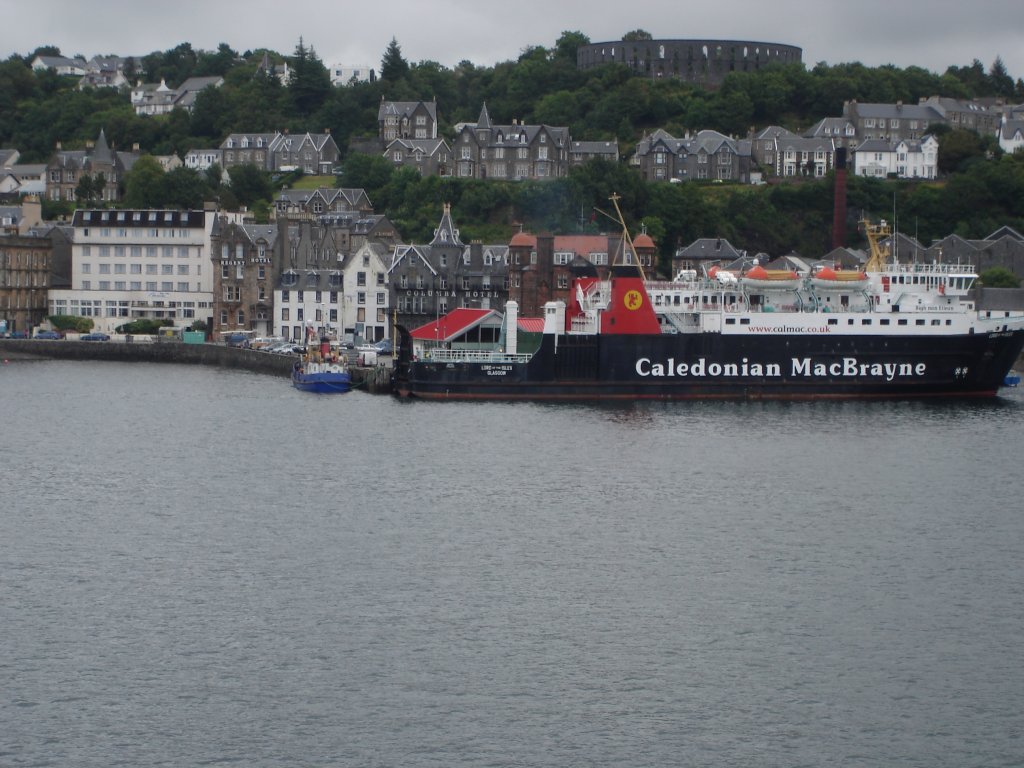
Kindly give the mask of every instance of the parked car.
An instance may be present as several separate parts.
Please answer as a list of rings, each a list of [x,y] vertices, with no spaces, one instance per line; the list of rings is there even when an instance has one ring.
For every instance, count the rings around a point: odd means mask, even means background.
[[[293,342],[282,342],[270,345],[265,351],[277,354],[301,354],[305,351],[303,347]]]
[[[228,335],[227,341],[227,345],[232,347],[249,348],[251,344],[250,339],[247,335],[239,333]]]
[[[391,339],[385,339],[378,342],[374,345],[378,354],[389,355],[393,354],[393,347]]]
[[[57,340],[61,339],[61,335],[55,331],[40,331],[35,334],[34,338],[37,339]]]
[[[377,344],[366,342],[357,346],[356,349],[357,352],[378,352],[376,345]]]
[[[110,337],[108,334],[100,332],[90,332],[79,337],[81,341],[109,341]]]
[[[12,339],[29,339],[29,334],[25,331],[12,331],[8,337]]]

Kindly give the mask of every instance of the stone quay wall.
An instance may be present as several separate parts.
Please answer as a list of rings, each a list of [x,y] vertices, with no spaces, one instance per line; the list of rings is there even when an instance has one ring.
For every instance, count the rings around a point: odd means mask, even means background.
[[[72,360],[105,360],[127,362],[150,362],[206,365],[245,370],[288,378],[296,358],[290,355],[282,355],[248,349],[215,344],[185,344],[178,341],[157,341],[149,343],[128,343],[116,341],[90,342],[60,340],[0,339],[0,359],[48,358]],[[382,367],[370,368],[349,366],[354,386],[360,386],[371,392],[390,393],[390,369]]]

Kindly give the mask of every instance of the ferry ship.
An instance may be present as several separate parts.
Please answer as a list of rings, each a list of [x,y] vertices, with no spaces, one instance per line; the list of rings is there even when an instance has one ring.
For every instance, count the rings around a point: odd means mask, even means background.
[[[970,266],[934,263],[898,264],[880,244],[891,233],[885,222],[865,225],[871,253],[863,270],[822,269],[810,275],[755,266],[741,274],[713,268],[701,275],[686,270],[670,281],[649,281],[636,264],[616,264],[605,279],[592,272],[575,276],[568,300],[545,303],[540,342],[523,351],[517,302],[507,302],[496,342],[492,346],[432,343],[426,335],[398,326],[400,341],[392,386],[398,395],[434,399],[567,400],[802,399],[994,397],[1024,347],[1024,312],[978,309],[972,289],[978,276]]]

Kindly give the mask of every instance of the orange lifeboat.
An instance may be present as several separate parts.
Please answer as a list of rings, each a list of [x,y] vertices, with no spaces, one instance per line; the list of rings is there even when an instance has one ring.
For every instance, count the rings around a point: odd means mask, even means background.
[[[822,268],[812,277],[811,282],[817,288],[830,291],[857,291],[862,290],[868,285],[869,279],[867,273],[856,270],[837,270],[827,266]]]
[[[744,273],[742,281],[745,286],[764,290],[793,290],[799,287],[801,280],[798,274],[791,270],[768,270],[760,265],[756,265]]]

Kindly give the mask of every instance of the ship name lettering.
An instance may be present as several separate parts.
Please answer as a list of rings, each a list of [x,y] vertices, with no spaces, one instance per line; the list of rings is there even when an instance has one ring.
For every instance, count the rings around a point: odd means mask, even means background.
[[[709,362],[703,357],[692,363],[678,362],[672,357],[663,362],[655,362],[648,358],[640,358],[635,365],[635,371],[639,376],[660,378],[691,377],[695,378],[712,377],[781,377],[781,365],[777,363],[764,363],[750,362],[747,357],[738,363],[727,363]]]
[[[926,363],[863,363],[852,357],[848,357],[830,363],[815,362],[810,358],[791,358],[791,375],[809,377],[883,377],[887,381],[892,381],[896,378],[923,376],[926,370]]]

